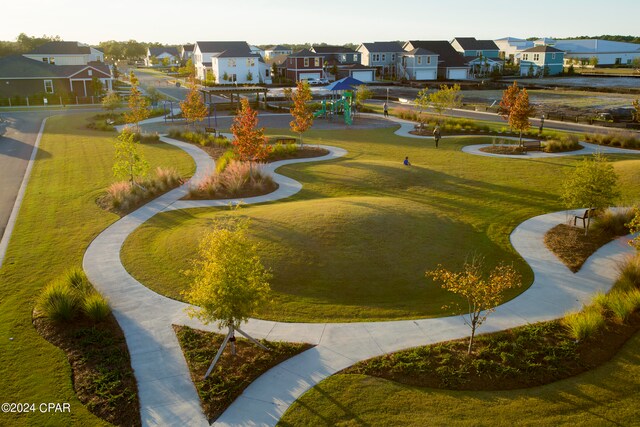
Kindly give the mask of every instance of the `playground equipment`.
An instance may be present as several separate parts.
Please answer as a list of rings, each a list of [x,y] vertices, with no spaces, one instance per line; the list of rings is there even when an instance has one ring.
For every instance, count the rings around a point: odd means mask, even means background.
[[[344,116],[344,120],[347,125],[352,125],[353,121],[352,114],[353,92],[349,91],[345,91],[341,98],[333,101],[322,100],[322,109],[313,112],[314,118],[322,117],[329,118],[329,116],[338,115],[342,114]]]

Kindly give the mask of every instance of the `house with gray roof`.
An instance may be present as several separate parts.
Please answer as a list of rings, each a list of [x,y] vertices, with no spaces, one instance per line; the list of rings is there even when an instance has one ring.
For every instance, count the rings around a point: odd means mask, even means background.
[[[278,45],[271,47],[264,50],[264,55],[265,59],[272,59],[279,56],[284,55],[289,55],[293,53],[292,49],[282,45]]]
[[[184,63],[188,60],[192,58],[193,54],[194,44],[185,44],[178,47],[179,54],[179,58],[182,63]]]
[[[519,56],[521,52],[527,49],[534,47],[534,42],[528,40],[512,37],[506,37],[494,40],[494,42],[498,47],[500,51],[500,56],[505,59],[506,62],[514,64],[518,64],[519,60]]]
[[[557,75],[563,73],[564,56],[564,52],[554,47],[545,45],[540,45],[522,51],[520,55],[520,74],[524,76],[532,76]]]
[[[61,96],[65,98],[76,97],[82,98],[100,95],[94,91],[94,78],[101,83],[103,90],[112,90],[112,76],[109,67],[102,62],[91,62],[79,65],[59,65],[34,59],[21,55],[14,55],[0,58],[0,97],[31,97],[35,96],[54,97]]]
[[[260,55],[251,51],[250,47],[246,41],[196,41],[193,55],[196,77],[202,81],[213,78],[219,84],[242,83],[270,83],[271,81],[269,69]]]
[[[437,77],[441,79],[452,80],[465,80],[470,77],[468,64],[464,57],[458,53],[448,41],[419,41],[415,40],[406,42],[403,46],[405,53],[402,54],[401,62],[398,67],[399,71],[398,75],[407,78],[409,74],[405,66],[409,62],[409,58],[416,49],[423,49],[437,56]]]
[[[470,75],[475,78],[480,77],[484,77],[496,70],[500,71],[503,67],[503,61],[500,57],[500,51],[494,40],[478,40],[473,37],[457,37],[450,42],[453,48],[463,56],[470,68]]]
[[[552,46],[565,52],[564,59],[567,64],[588,61],[594,57],[598,59],[598,65],[631,65],[636,58],[640,58],[640,44],[594,39],[562,39],[560,40],[554,40]]]
[[[354,78],[363,82],[373,82],[375,79],[376,68],[361,64],[361,53],[350,48],[341,46],[322,45],[324,46],[312,46],[311,51],[322,56],[325,70],[332,75],[335,80],[349,76]]]
[[[171,46],[166,47],[148,47],[145,59],[145,66],[149,67],[154,66],[159,66],[163,65],[163,62],[167,62],[167,65],[177,65],[180,61],[180,53],[178,52],[178,48]]]
[[[396,61],[400,54],[404,52],[402,45],[398,42],[373,42],[369,43],[363,43],[356,49],[361,55],[361,64],[365,66],[375,68],[377,75],[384,76],[395,77],[396,67]]]
[[[57,65],[85,65],[91,62],[104,62],[104,56],[103,52],[89,46],[80,43],[76,41],[52,41],[44,44],[23,55],[25,57],[37,61]]]

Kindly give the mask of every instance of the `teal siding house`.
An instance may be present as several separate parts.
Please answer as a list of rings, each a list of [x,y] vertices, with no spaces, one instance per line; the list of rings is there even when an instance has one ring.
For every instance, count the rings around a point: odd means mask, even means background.
[[[563,73],[563,65],[565,52],[551,46],[537,46],[525,50],[520,53],[520,74],[523,76],[532,76],[557,75]]]
[[[465,57],[478,57],[494,59],[500,59],[500,50],[493,40],[477,40],[472,37],[459,37],[454,39],[451,43],[455,50]]]

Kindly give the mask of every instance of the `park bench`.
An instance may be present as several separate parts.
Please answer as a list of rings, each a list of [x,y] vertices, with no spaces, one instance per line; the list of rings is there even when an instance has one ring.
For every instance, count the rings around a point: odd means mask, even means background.
[[[585,210],[582,216],[576,215],[574,215],[574,226],[576,226],[577,219],[581,219],[583,223],[583,228],[586,228],[586,220],[590,217],[594,217],[596,212],[596,208],[593,208]]]
[[[290,138],[277,138],[275,142],[278,143],[287,144],[292,143],[290,144],[294,144],[298,142],[296,138],[292,138],[288,137]]]
[[[106,122],[107,125],[111,125],[110,126],[115,124],[115,121],[112,119],[107,119]]]
[[[523,147],[525,151],[525,152],[530,151],[540,151],[542,150],[541,141],[524,141],[523,143]]]
[[[425,124],[423,123],[416,123],[414,126],[414,130],[420,132],[422,132],[425,128]]]
[[[211,133],[215,134],[216,133],[216,129],[212,127],[205,127],[205,132],[207,133]]]

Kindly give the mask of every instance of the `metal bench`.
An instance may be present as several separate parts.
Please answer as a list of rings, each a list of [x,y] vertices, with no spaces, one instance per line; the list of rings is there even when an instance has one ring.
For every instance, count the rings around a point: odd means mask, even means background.
[[[583,228],[586,228],[586,220],[590,217],[594,217],[596,212],[596,208],[590,208],[592,209],[587,209],[582,216],[576,215],[574,215],[574,226],[576,226],[577,219],[581,219],[583,223]]]
[[[295,138],[278,138],[274,141],[277,143],[287,144],[292,143],[294,144],[298,142],[299,141]]]
[[[216,129],[212,127],[205,127],[205,132],[207,133],[211,133],[215,134],[216,133]]]
[[[524,141],[523,144],[523,148],[525,151],[541,151],[542,149],[541,141]]]

